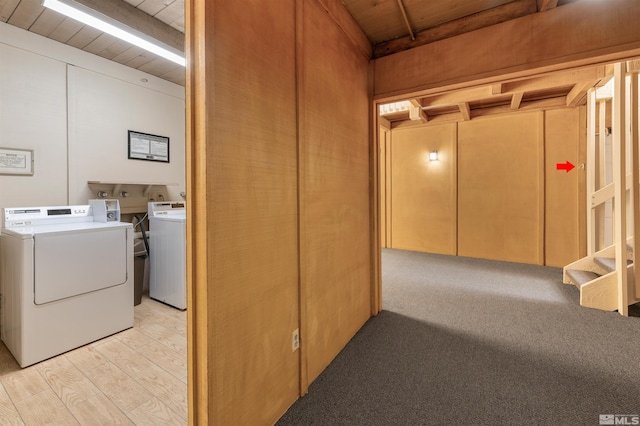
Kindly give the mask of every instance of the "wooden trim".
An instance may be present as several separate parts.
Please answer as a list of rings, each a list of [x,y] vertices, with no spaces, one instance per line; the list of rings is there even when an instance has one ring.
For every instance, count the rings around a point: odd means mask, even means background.
[[[538,230],[538,265],[545,265],[545,229],[546,225],[545,206],[545,190],[546,178],[545,155],[545,115],[544,111],[538,111],[538,150],[539,162],[538,166],[539,174],[538,214],[539,215]]]
[[[387,198],[386,199],[386,227],[387,236],[386,234],[387,247],[392,247],[393,239],[393,234],[391,225],[393,212],[392,207],[392,200],[393,196],[392,191],[392,154],[391,150],[392,144],[392,137],[391,126],[386,136],[385,145],[386,159],[385,157],[386,165],[385,167],[386,175],[385,181]]]
[[[605,175],[606,128],[607,106],[607,101],[599,101],[599,124],[598,139],[596,147],[595,156],[597,162],[596,169],[594,192],[604,188],[604,183],[606,182]],[[595,210],[596,223],[595,226],[596,232],[595,236],[596,240],[595,251],[603,249],[605,245],[605,210],[603,206]]]
[[[591,202],[592,197],[595,190],[596,166],[596,160],[595,156],[596,150],[596,89],[591,89],[588,94],[587,113],[587,142],[586,153],[587,157],[586,164],[586,169],[587,173],[586,180],[586,213],[587,235],[587,255],[592,255],[596,250],[596,231],[595,210],[592,209]]]
[[[579,114],[578,139],[578,169],[579,173],[578,178],[578,237],[579,257],[583,257],[587,255],[587,215],[591,212],[586,209],[586,183],[587,173],[584,172],[587,162],[586,158],[587,152],[586,140],[587,138],[587,107],[579,107]],[[581,169],[580,165],[584,166]]]
[[[618,280],[617,290],[618,294],[617,301],[618,312],[624,316],[628,316],[628,297],[627,248],[627,211],[626,198],[626,135],[626,77],[626,73],[621,62],[614,65],[614,93],[613,100],[614,104],[613,111],[613,179],[615,186],[614,212],[615,230],[614,236],[616,255],[616,268]]]
[[[298,151],[297,168],[298,180],[297,184],[298,206],[298,246],[299,312],[299,326],[300,340],[299,355],[300,359],[299,396],[307,395],[309,386],[307,345],[305,343],[308,335],[307,310],[308,293],[306,283],[304,279],[306,263],[303,263],[301,241],[302,237],[306,232],[306,223],[303,219],[307,205],[305,194],[305,175],[303,166],[306,154],[304,140],[306,133],[306,117],[304,105],[305,94],[304,43],[304,0],[296,0],[295,5],[296,21],[295,25],[296,41],[295,61],[296,65],[296,85],[297,97],[296,101],[297,119],[297,147]]]
[[[209,423],[209,413],[214,402],[209,401],[209,380],[215,380],[216,371],[209,371],[209,360],[216,355],[209,352],[216,350],[208,345],[209,321],[208,262],[207,235],[208,231],[207,200],[207,158],[206,73],[214,71],[206,69],[204,62],[207,42],[206,32],[207,0],[187,0],[185,19],[188,49],[186,53],[187,58],[186,101],[186,173],[187,205],[187,284],[187,297],[188,385],[189,425],[205,425]]]
[[[378,58],[389,55],[461,34],[530,14],[537,12],[536,5],[530,0],[516,0],[505,4],[452,21],[448,22],[426,29],[420,31],[415,34],[415,38],[407,36],[376,44],[373,51],[373,57]]]
[[[385,161],[385,158],[381,158],[379,154],[381,152],[380,129],[379,112],[379,107],[377,103],[373,102],[373,78],[374,68],[371,62],[369,64],[369,87],[368,85],[370,105],[372,106],[369,118],[371,131],[370,140],[370,183],[371,242],[371,315],[376,316],[382,309],[381,237],[381,221],[380,209],[387,206],[381,206],[380,191],[380,184],[381,180],[380,171],[380,161]]]
[[[638,115],[639,111],[639,89],[637,68],[634,68],[630,76],[630,109],[629,114],[630,118],[631,140],[632,170],[632,176],[631,181],[632,189],[633,211],[633,226],[634,234],[633,239],[634,243],[633,256],[633,276],[634,280],[633,285],[633,300],[638,300],[640,297],[640,251],[638,246],[640,241],[640,139],[640,135]]]
[[[455,237],[454,248],[453,252],[455,256],[459,256],[459,237],[458,233],[459,219],[459,189],[458,149],[459,127],[459,123],[456,121],[453,131],[453,136],[454,140],[452,150],[452,160],[453,162],[451,180],[452,178],[452,185],[454,192],[453,199],[455,215],[455,220],[452,225],[452,232]]]

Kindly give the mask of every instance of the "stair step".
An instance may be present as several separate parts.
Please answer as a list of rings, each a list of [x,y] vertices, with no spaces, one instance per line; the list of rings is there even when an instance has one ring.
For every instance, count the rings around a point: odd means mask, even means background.
[[[579,287],[583,285],[600,277],[601,276],[591,271],[575,270],[567,270],[566,272],[569,278]]]
[[[594,262],[607,271],[610,272],[614,271],[616,268],[615,258],[595,257]]]
[[[615,271],[616,267],[615,258],[595,257],[594,262],[604,269],[609,272]],[[632,260],[627,260],[627,265],[633,264]]]

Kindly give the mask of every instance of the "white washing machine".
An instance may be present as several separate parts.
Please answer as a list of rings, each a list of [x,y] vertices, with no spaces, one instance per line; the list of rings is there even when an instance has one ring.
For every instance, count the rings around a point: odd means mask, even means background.
[[[4,227],[0,235],[0,250],[1,338],[21,366],[25,367],[105,337],[133,326],[134,318],[133,299],[133,230],[131,224],[114,221],[95,222],[89,205],[13,208],[4,208]]]
[[[150,202],[148,206],[149,228],[149,259],[150,263],[149,296],[154,299],[182,310],[186,309],[186,298],[187,294],[186,285],[186,210],[184,202]]]

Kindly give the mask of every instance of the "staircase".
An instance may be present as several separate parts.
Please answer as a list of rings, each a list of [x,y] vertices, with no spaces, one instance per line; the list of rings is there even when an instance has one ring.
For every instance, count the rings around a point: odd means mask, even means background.
[[[610,311],[618,310],[618,279],[615,258],[615,246],[611,246],[565,266],[563,270],[563,283],[575,285],[580,291],[580,306]],[[630,284],[634,282],[633,275],[633,248],[630,238],[627,242],[627,265],[629,289],[629,294],[634,294]]]
[[[563,282],[576,285],[579,289],[581,306],[610,311],[617,310],[620,315],[629,316],[629,306],[640,301],[640,273],[634,274],[634,263],[640,265],[640,251],[635,251],[633,241],[640,241],[640,118],[640,61],[630,61],[613,64],[613,73],[608,75],[593,88],[589,89],[587,97],[586,184],[586,250],[587,256],[564,267]],[[606,234],[609,246],[602,249]],[[607,143],[611,148],[611,155],[607,154]],[[607,123],[611,123],[611,128],[607,128]]]

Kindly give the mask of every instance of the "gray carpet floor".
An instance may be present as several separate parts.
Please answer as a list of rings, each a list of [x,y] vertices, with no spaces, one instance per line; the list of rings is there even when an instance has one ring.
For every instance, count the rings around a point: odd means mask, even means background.
[[[383,311],[367,323],[310,387],[308,395],[298,400],[278,422],[278,426],[305,425],[599,425],[599,414],[640,414],[640,317],[623,317],[618,314],[580,307],[578,289],[562,284],[562,269],[503,262],[384,249],[383,254]],[[637,316],[637,306],[631,309]]]

